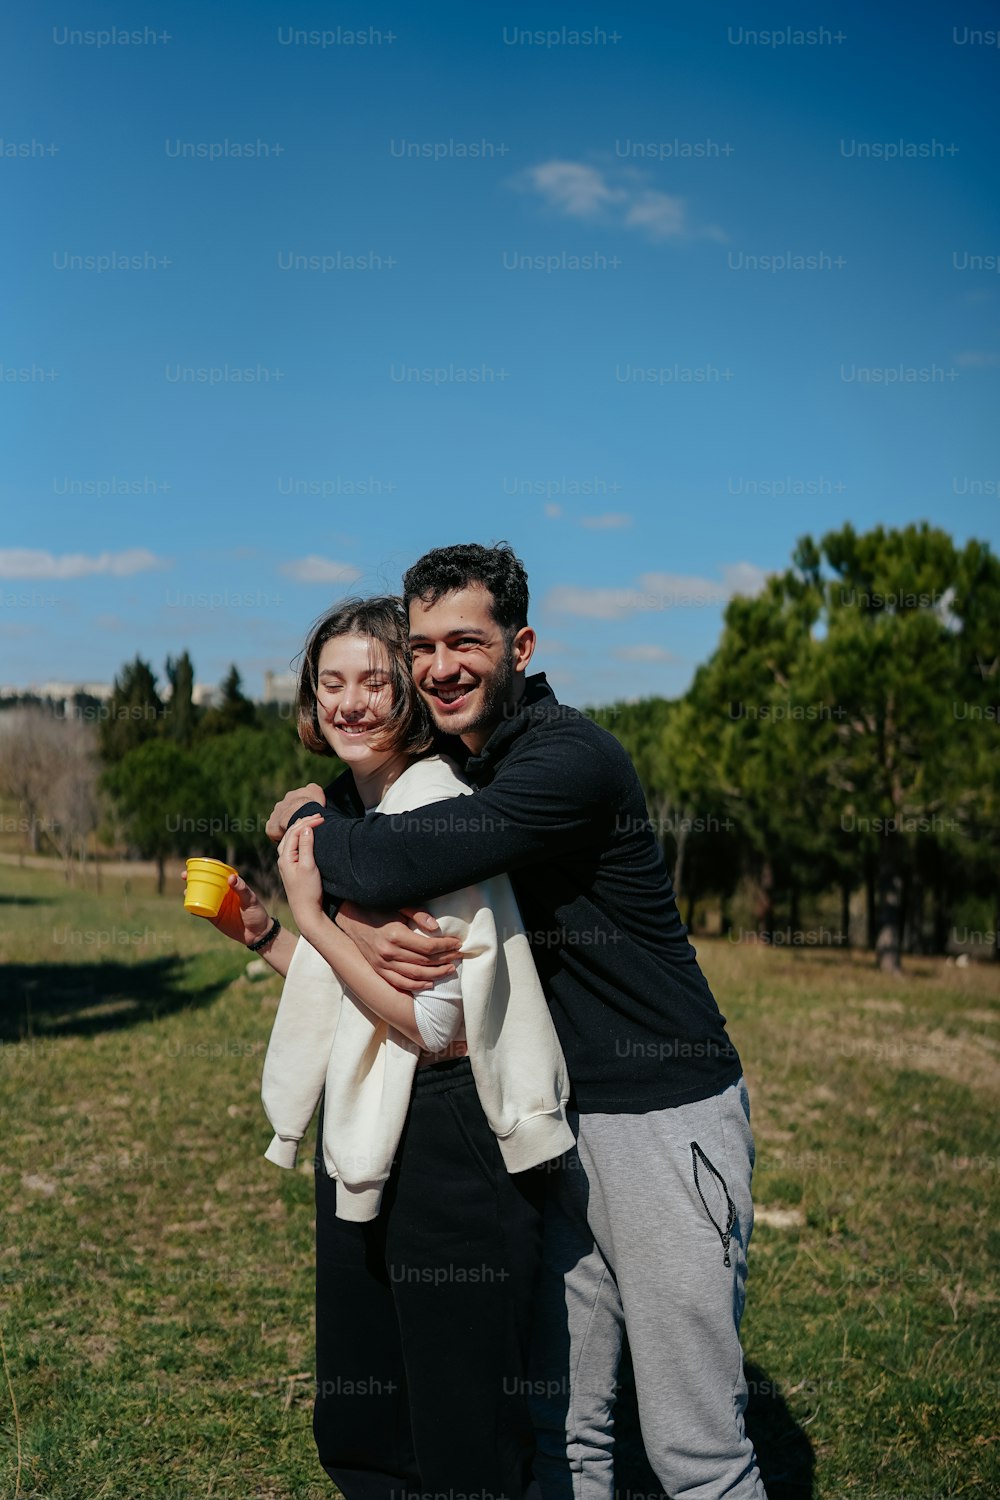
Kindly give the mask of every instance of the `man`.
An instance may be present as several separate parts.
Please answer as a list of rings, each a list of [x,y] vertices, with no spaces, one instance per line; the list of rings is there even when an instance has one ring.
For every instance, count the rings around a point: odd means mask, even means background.
[[[296,817],[313,819],[315,855],[327,891],[341,903],[337,919],[380,973],[398,985],[415,987],[449,966],[451,941],[414,932],[395,912],[506,870],[512,881],[573,1084],[577,1146],[551,1175],[532,1387],[539,1450],[536,1471],[545,1500],[609,1500],[614,1488],[612,1412],[623,1325],[631,1346],[643,1440],[652,1466],[673,1500],[767,1500],[742,1418],[747,1398],[739,1339],[752,1211],[750,1193],[753,1147],[740,1061],[687,938],[634,768],[616,738],[556,700],[543,675],[525,676],[535,646],[524,569],[509,547],[469,544],[430,551],[403,576],[415,681],[439,729],[461,739],[475,795],[436,803],[432,812],[355,819],[319,806],[310,787],[288,795],[275,809],[267,831],[277,840]]]

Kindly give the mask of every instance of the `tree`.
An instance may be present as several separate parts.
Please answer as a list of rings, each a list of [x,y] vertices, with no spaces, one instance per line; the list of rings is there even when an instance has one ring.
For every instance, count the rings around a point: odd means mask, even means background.
[[[859,537],[849,525],[824,537],[819,552],[833,576],[824,582],[824,635],[816,654],[816,689],[838,712],[832,781],[844,798],[842,817],[856,827],[875,865],[876,961],[881,969],[898,973],[901,961],[906,881],[915,868],[916,834],[945,829],[949,797],[948,748],[959,648],[960,619],[951,610],[961,572],[958,552],[948,534],[924,524],[886,532],[881,526]],[[814,578],[820,574],[816,550],[810,542],[809,566]]]
[[[949,608],[961,626],[956,636],[958,660],[947,747],[947,783],[952,790],[951,807],[961,837],[951,840],[952,865],[960,872],[965,886],[993,899],[993,957],[1000,961],[1000,758],[998,740],[1000,721],[1000,561],[979,541],[970,541],[959,555],[955,595]],[[937,923],[939,939],[948,928],[941,911]]]
[[[38,706],[11,709],[0,717],[0,790],[17,804],[22,814],[31,853],[38,853],[40,832],[50,826],[52,794],[64,753],[65,721],[56,719],[50,711]]]
[[[753,883],[755,924],[762,937],[772,937],[777,899],[783,891],[790,895],[794,926],[800,890],[810,881],[809,864],[802,856],[816,839],[816,786],[822,784],[823,726],[807,696],[805,667],[819,605],[817,591],[804,580],[789,573],[769,578],[758,597],[735,596],[726,607],[721,641],[709,662],[699,670],[688,694],[689,717],[677,720],[677,733],[668,736],[669,748],[693,796],[709,801],[722,821],[737,825],[733,845]]]
[[[660,741],[663,729],[675,705],[663,698],[653,697],[634,703],[619,702],[609,707],[587,710],[588,716],[612,733],[627,751],[635,767],[644,791],[649,816],[661,841],[667,826],[671,798],[669,785],[665,777]]]
[[[115,801],[130,842],[143,857],[157,861],[158,893],[163,894],[165,883],[165,860],[170,854],[207,852],[193,847],[193,836],[206,821],[206,786],[197,755],[165,739],[158,739],[139,745],[106,772],[105,783]]]
[[[156,678],[149,664],[138,656],[124,667],[114,681],[111,696],[100,722],[100,746],[102,758],[109,765],[118,762],[132,750],[157,736],[162,724],[163,705],[156,688]]]
[[[197,711],[193,701],[194,669],[189,653],[185,650],[177,659],[168,656],[166,663],[166,674],[171,686],[169,705],[165,712],[166,735],[182,746],[190,746],[194,737],[197,719]]]
[[[342,768],[337,760],[319,762],[305,750],[288,724],[278,721],[266,729],[244,726],[201,742],[199,756],[205,788],[206,824],[204,831],[205,852],[215,853],[238,868],[267,895],[275,894],[279,888],[276,872],[274,848],[264,831],[268,816],[275,802],[291,787],[318,778],[328,784]]]
[[[77,719],[56,721],[60,753],[49,796],[49,838],[63,859],[66,878],[71,878],[74,860],[85,863],[88,836],[97,829],[101,816],[100,771],[97,753],[97,734],[92,726]]]
[[[206,711],[201,721],[201,733],[205,736],[225,734],[237,728],[253,726],[256,721],[254,705],[242,692],[242,679],[234,663],[220,685],[220,703]]]
[[[709,890],[719,893],[722,931],[728,931],[727,903],[739,876],[742,851],[737,825],[724,795],[719,776],[719,744],[710,727],[718,716],[704,702],[703,681],[698,675],[685,697],[674,705],[660,731],[657,748],[663,785],[662,804],[664,809],[663,842],[678,902],[686,902],[685,923],[693,929],[697,901]]]

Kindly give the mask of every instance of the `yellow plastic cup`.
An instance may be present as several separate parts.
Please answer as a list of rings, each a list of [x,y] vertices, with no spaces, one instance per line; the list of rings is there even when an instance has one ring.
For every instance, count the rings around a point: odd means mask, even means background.
[[[213,918],[218,915],[225,897],[229,890],[228,877],[238,872],[224,862],[209,858],[190,858],[186,860],[187,877],[184,900],[185,910],[200,917]]]

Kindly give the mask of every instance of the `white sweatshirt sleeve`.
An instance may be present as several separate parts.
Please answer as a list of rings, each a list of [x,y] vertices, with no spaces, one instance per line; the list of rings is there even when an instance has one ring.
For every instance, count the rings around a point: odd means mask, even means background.
[[[457,1036],[462,1026],[463,1016],[461,981],[461,960],[456,975],[443,978],[426,990],[413,994],[414,1014],[417,1027],[426,1049],[432,1052],[442,1051]]]
[[[343,987],[328,963],[306,940],[300,938],[292,955],[264,1061],[261,1088],[264,1109],[275,1133],[265,1155],[268,1160],[285,1169],[295,1167],[298,1149],[322,1093],[326,1077],[328,1060],[341,1014]]]

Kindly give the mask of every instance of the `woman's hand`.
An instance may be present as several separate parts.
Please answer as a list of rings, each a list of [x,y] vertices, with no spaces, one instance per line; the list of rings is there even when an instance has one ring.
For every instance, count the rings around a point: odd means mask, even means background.
[[[228,876],[229,887],[216,918],[205,918],[228,938],[246,945],[263,937],[271,925],[271,918],[260,899],[238,874]],[[186,881],[186,870],[181,877]]]
[[[317,921],[323,918],[323,893],[321,876],[315,861],[313,841],[313,823],[321,820],[317,818],[301,820],[288,829],[281,841],[278,852],[278,867],[288,902],[300,932],[305,937],[316,928]]]

